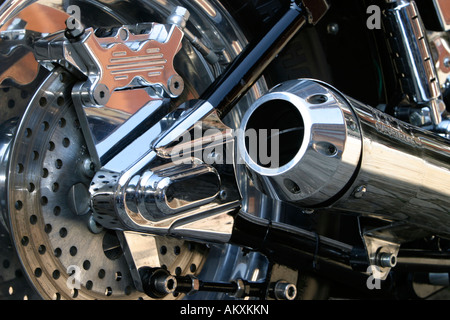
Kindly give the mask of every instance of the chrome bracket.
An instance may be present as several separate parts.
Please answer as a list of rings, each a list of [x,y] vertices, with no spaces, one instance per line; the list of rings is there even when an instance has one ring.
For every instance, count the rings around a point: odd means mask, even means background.
[[[143,291],[143,287],[138,269],[145,267],[160,268],[162,264],[160,260],[160,254],[158,245],[154,236],[130,232],[116,232],[119,240],[135,284],[138,291]]]
[[[381,280],[386,280],[392,268],[396,266],[397,262],[397,258],[400,248],[400,238],[396,235],[395,230],[396,227],[401,229],[405,227],[403,224],[393,225],[387,227],[375,228],[371,228],[362,226],[362,222],[358,218],[361,236],[367,255],[369,266],[367,271],[374,279]]]
[[[368,255],[369,263],[369,267],[368,271],[372,274],[375,279],[386,280],[392,268],[396,266],[397,257],[400,246],[399,244],[390,241],[384,240],[370,236],[366,234],[363,237],[365,248]]]

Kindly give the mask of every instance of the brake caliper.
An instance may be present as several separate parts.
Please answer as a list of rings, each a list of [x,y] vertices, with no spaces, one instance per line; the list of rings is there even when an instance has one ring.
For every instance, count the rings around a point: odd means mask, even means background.
[[[174,69],[173,62],[175,55],[180,51],[184,34],[181,28],[175,24],[141,23],[131,26],[123,26],[106,30],[89,28],[70,29],[69,25],[66,31],[51,35],[42,39],[35,44],[35,56],[38,62],[50,69],[56,64],[62,66],[85,81],[79,92],[81,96],[83,106],[105,106],[108,102],[113,91],[128,90],[137,88],[146,90],[152,98],[176,98],[182,94],[184,87],[184,82]]]
[[[42,65],[51,71],[57,66],[61,66],[70,72],[71,76],[79,80],[73,86],[71,95],[88,148],[96,164],[101,167],[108,151],[125,137],[120,134],[128,129],[117,130],[134,116],[140,121],[159,121],[162,116],[167,114],[167,100],[180,97],[185,87],[182,77],[174,70],[174,58],[182,48],[183,30],[190,15],[186,8],[176,7],[167,20],[166,24],[151,22],[96,29],[84,27],[79,20],[71,16],[66,22],[67,29],[37,40],[33,46],[35,58]],[[122,142],[125,146],[129,142]]]

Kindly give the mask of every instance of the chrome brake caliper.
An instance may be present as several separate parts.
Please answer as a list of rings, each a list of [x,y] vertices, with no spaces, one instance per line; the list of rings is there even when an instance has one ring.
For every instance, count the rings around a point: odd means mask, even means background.
[[[174,69],[174,58],[181,49],[184,35],[183,29],[190,16],[188,10],[177,6],[169,18],[167,24],[153,23],[142,23],[105,29],[84,28],[78,20],[70,17],[66,22],[67,30],[42,38],[34,44],[34,52],[36,60],[45,67],[51,70],[59,64],[80,80],[72,89],[72,96],[84,135],[85,135],[90,153],[99,167],[104,163],[101,159],[104,155],[101,143],[109,145],[108,137],[113,145],[121,138],[112,137],[112,133],[138,112],[151,114],[162,105],[162,99],[179,97],[184,91],[184,81]],[[148,115],[140,114],[139,118],[145,119]],[[151,101],[155,104],[146,108]],[[132,100],[129,91],[133,90]]]
[[[112,91],[140,88],[148,88],[147,92],[153,97],[158,98],[168,97],[173,98],[180,96],[184,87],[183,81],[174,69],[173,62],[174,57],[180,50],[182,45],[183,33],[178,26],[173,24],[169,25],[156,23],[143,23],[132,26],[123,26],[106,31],[89,28],[74,38],[69,31],[45,38],[35,44],[35,54],[38,61],[44,65],[51,64],[51,70],[54,63],[59,64],[82,77],[87,78],[80,90],[84,106],[103,106],[107,104]]]

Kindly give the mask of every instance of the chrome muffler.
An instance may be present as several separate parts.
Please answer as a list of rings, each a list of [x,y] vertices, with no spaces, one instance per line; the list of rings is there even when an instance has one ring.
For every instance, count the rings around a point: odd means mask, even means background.
[[[312,80],[292,80],[279,85],[255,102],[243,118],[237,139],[238,156],[256,187],[271,197],[308,209],[326,208],[364,215],[374,215],[393,221],[406,221],[438,234],[450,235],[450,141],[439,136],[400,121],[375,109],[346,96],[325,83]],[[271,152],[280,154],[273,163],[263,163],[259,154],[252,151],[255,141],[248,132],[256,132],[259,146],[271,143]],[[266,135],[260,132],[274,131],[279,134]],[[277,138],[278,144],[268,141]]]

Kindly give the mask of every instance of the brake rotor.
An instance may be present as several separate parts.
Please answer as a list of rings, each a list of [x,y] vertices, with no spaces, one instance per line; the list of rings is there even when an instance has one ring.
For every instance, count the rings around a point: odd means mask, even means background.
[[[31,282],[43,299],[133,299],[146,298],[145,294],[136,290],[125,256],[115,231],[98,229],[98,226],[92,226],[91,214],[77,215],[78,210],[73,210],[75,200],[70,194],[75,186],[83,186],[88,190],[91,180],[93,167],[70,94],[74,83],[68,72],[57,70],[50,75],[35,95],[21,121],[10,156],[10,174],[8,183],[9,217],[12,236],[23,267]],[[180,240],[161,237],[155,238],[161,265],[175,275],[199,274],[206,256],[206,247]],[[182,296],[171,296],[167,299],[176,299]]]

